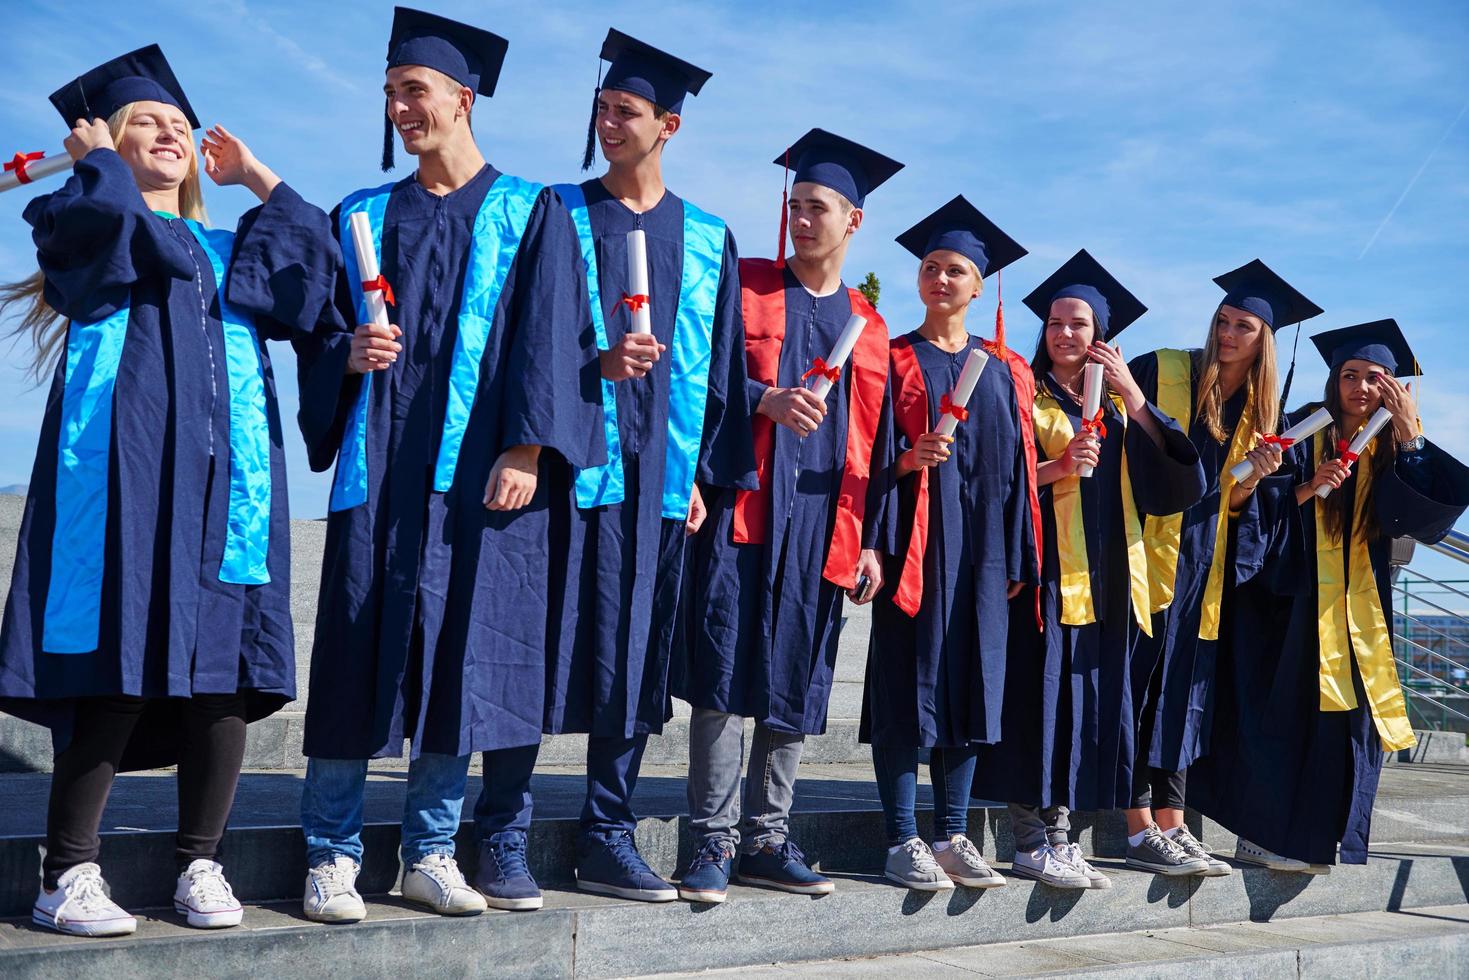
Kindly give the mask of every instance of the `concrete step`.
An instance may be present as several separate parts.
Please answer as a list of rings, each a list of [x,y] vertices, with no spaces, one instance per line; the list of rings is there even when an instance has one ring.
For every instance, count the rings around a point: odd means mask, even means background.
[[[794,980],[799,977],[848,978],[883,976],[964,977],[987,976],[1149,977],[1159,980],[1236,980],[1240,977],[1311,978],[1330,980],[1386,976],[1463,977],[1469,957],[1469,905],[1462,904],[1408,911],[1370,912],[1297,918],[1282,921],[1153,930],[1131,933],[973,946],[872,958],[774,964],[769,967],[663,974],[649,980],[718,980],[737,975],[743,980]]]
[[[1374,855],[1367,864],[1315,878],[1245,868],[1224,879],[1164,879],[1103,864],[1113,875],[1113,890],[1065,893],[1019,880],[983,893],[963,889],[935,897],[913,894],[873,875],[839,874],[837,893],[819,900],[735,885],[726,903],[712,908],[679,902],[651,905],[594,897],[559,888],[547,889],[547,909],[532,913],[489,913],[469,920],[431,917],[391,898],[371,900],[368,922],[350,926],[319,926],[302,920],[298,901],[248,905],[244,927],[208,934],[187,929],[171,911],[145,914],[138,936],[120,940],[81,940],[42,932],[23,918],[0,922],[0,974],[14,978],[85,974],[153,978],[204,973],[217,977],[303,976],[351,973],[354,977],[485,976],[602,978],[954,949],[985,943],[1015,943],[1321,916],[1431,908],[1465,903],[1469,846],[1438,844],[1395,847]],[[1097,959],[1119,965],[1130,953],[1114,939],[1096,942]],[[1277,933],[1305,943],[1320,928],[1299,921]],[[1228,951],[1238,938],[1227,931],[1199,950]]]
[[[299,826],[300,772],[245,773],[221,858],[241,899],[271,901],[297,896],[304,876],[305,850]],[[177,788],[170,772],[119,776],[104,816],[101,860],[118,901],[131,908],[162,903],[172,892]],[[869,765],[830,765],[805,769],[797,784],[791,833],[814,863],[825,870],[866,872],[881,868],[886,853],[880,804]],[[1386,771],[1373,818],[1376,846],[1469,839],[1469,769],[1423,765]],[[44,835],[48,776],[34,773],[0,778],[0,916],[24,914],[34,899]],[[530,844],[532,871],[542,882],[572,882],[585,771],[572,767],[543,767],[532,780],[536,806]],[[652,867],[664,876],[676,876],[693,856],[693,840],[686,827],[685,768],[650,765],[639,782],[633,805],[642,816],[637,833],[640,848]],[[397,854],[405,783],[402,771],[374,770],[369,779],[365,803],[364,870],[358,886],[364,894],[384,894],[394,887],[400,869]],[[1125,852],[1125,827],[1121,813],[1074,814],[1072,836],[1088,854],[1117,858]],[[1007,810],[999,805],[976,805],[970,813],[970,836],[986,855],[1008,862],[1015,850]],[[1223,827],[1190,814],[1190,825],[1213,850],[1231,856],[1236,839]],[[458,835],[459,862],[470,875],[478,864],[474,826],[466,820]],[[920,830],[929,831],[932,800],[925,773],[920,774]],[[474,777],[467,792],[467,812],[480,788]]]

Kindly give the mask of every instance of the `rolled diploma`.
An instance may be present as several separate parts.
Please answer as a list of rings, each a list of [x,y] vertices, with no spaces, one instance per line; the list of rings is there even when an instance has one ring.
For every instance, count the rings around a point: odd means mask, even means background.
[[[1379,407],[1365,426],[1358,432],[1349,445],[1348,452],[1358,455],[1362,452],[1373,437],[1392,420],[1391,412],[1385,407]],[[1330,495],[1332,488],[1328,485],[1323,485],[1315,491],[1317,497],[1323,499]]]
[[[370,222],[367,215],[362,212],[353,212],[349,218],[359,276],[363,283],[374,281],[380,276],[380,270]],[[384,293],[380,291],[363,291],[364,301],[372,321],[376,325],[384,327],[389,326]]]
[[[1082,421],[1094,419],[1101,404],[1104,376],[1104,366],[1099,363],[1087,363],[1084,367],[1083,408]],[[1093,466],[1086,464],[1077,467],[1077,476],[1087,479],[1093,475]]]
[[[636,229],[626,233],[628,277],[633,295],[649,297],[649,287],[645,232],[641,229]],[[633,325],[633,332],[642,333],[652,333],[651,322],[650,300],[646,300],[632,313]]]
[[[45,157],[41,159],[28,162],[25,167],[28,184],[69,169],[73,166],[74,162],[67,152]],[[0,172],[0,193],[23,185],[15,170]],[[1,159],[0,163],[9,162]]]
[[[978,348],[972,348],[950,395],[950,403],[959,408],[965,408],[989,358],[985,352]],[[944,413],[934,431],[940,435],[951,436],[956,431],[958,420],[953,414]]]
[[[852,313],[826,362],[829,369],[840,369],[844,367],[867,321],[860,315]],[[824,400],[832,387],[832,381],[824,374],[815,378],[810,390],[819,398]]]
[[[1308,438],[1332,422],[1332,416],[1324,406],[1305,419],[1285,431],[1280,437],[1284,440],[1299,442]],[[1230,469],[1234,480],[1238,482],[1248,478],[1253,468],[1248,460],[1243,460]]]

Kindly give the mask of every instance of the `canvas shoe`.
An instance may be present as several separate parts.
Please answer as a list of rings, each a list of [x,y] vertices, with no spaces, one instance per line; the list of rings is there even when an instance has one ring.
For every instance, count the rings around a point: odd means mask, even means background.
[[[1190,858],[1201,858],[1208,863],[1210,869],[1201,873],[1204,877],[1227,876],[1232,875],[1232,868],[1228,863],[1216,857],[1206,850],[1201,842],[1195,838],[1186,826],[1181,826],[1170,839],[1181,847]]]
[[[580,890],[632,900],[650,902],[665,902],[677,900],[679,893],[673,886],[652,871],[637,849],[633,834],[625,829],[608,833],[588,832],[582,834],[581,853],[575,871],[577,886]]]
[[[725,901],[733,864],[734,852],[727,840],[716,838],[704,842],[680,881],[678,889],[679,897],[687,901],[718,904]]]
[[[239,925],[243,917],[243,910],[224,875],[221,865],[211,860],[200,859],[192,861],[178,879],[173,900],[175,912],[185,916],[189,926],[197,928],[225,928]]]
[[[1164,836],[1161,830],[1154,824],[1148,827],[1141,842],[1135,846],[1129,843],[1127,850],[1126,866],[1167,876],[1183,876],[1201,874],[1209,870],[1209,862],[1203,858],[1191,857],[1174,841]]]
[[[479,864],[474,883],[490,908],[513,911],[538,910],[543,907],[543,896],[529,869],[526,858],[527,838],[525,832],[510,830],[492,835],[480,845]]]
[[[738,867],[738,878],[742,882],[798,894],[825,895],[835,892],[835,883],[810,869],[802,850],[792,841],[787,839],[774,846],[766,845],[756,852],[741,855]]]
[[[339,854],[332,861],[321,864],[309,870],[304,889],[303,910],[306,919],[326,923],[353,923],[361,921],[366,917],[365,903],[355,888],[355,881],[361,868],[354,860]]]
[[[935,860],[933,853],[927,844],[918,837],[913,837],[899,845],[896,850],[889,849],[886,859],[884,873],[885,877],[912,890],[931,892],[953,890],[955,885]]]
[[[1012,865],[1012,870],[1018,875],[1061,889],[1089,889],[1091,885],[1087,875],[1075,867],[1052,845],[1047,843],[1032,851],[1017,850]]]
[[[1308,874],[1328,874],[1330,869],[1328,865],[1316,865],[1274,853],[1241,837],[1237,841],[1235,856],[1236,861],[1262,866],[1275,871]]]
[[[1111,879],[1101,871],[1090,865],[1086,860],[1079,845],[1072,841],[1055,849],[1060,856],[1087,877],[1091,890],[1105,890],[1113,887]]]
[[[136,931],[137,920],[112,901],[98,865],[90,862],[74,866],[61,875],[56,890],[48,893],[42,888],[33,907],[32,917],[34,924],[69,935],[95,937],[130,935]]]
[[[400,892],[404,899],[426,907],[444,916],[469,916],[483,913],[487,907],[486,898],[468,884],[452,855],[441,852],[434,852],[425,855],[404,872]]]
[[[934,860],[953,882],[972,888],[986,888],[1001,887],[1005,885],[1005,879],[995,871],[985,862],[976,845],[965,835],[955,835],[950,838],[948,847],[934,852]]]

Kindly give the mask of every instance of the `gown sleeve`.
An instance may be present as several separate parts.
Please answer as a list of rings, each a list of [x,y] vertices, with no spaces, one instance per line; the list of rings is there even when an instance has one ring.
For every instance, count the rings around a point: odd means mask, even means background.
[[[1175,421],[1149,402],[1146,408],[1161,429],[1164,445],[1158,446],[1138,424],[1128,424],[1125,437],[1128,471],[1134,498],[1140,514],[1164,516],[1182,512],[1202,498],[1206,487],[1197,449]]]
[[[1432,442],[1425,442],[1423,449],[1413,453],[1398,453],[1393,465],[1379,476],[1373,492],[1379,524],[1384,534],[1393,537],[1409,536],[1430,545],[1443,539],[1469,504],[1469,469]]]
[[[27,205],[22,215],[31,228],[40,268],[45,279],[46,304],[65,317],[86,322],[98,321],[127,306],[133,284],[150,277],[193,280],[195,265],[188,248],[148,208],[126,163],[111,149],[95,149],[74,165],[74,173],[58,191],[37,197]]]
[[[700,483],[729,489],[758,490],[754,458],[752,416],[747,395],[747,371],[736,245],[732,235],[727,230],[715,309],[705,417],[697,477]]]
[[[311,335],[323,322],[339,329],[348,326],[333,302],[333,291],[343,263],[340,247],[326,212],[304,200],[296,191],[282,182],[274,190],[267,201],[243,215],[237,227],[234,252],[229,275],[228,298],[232,306],[255,315],[258,327],[268,339],[287,340],[297,335]]]
[[[328,469],[336,457],[350,409],[361,391],[362,377],[347,373],[347,364],[357,317],[339,245],[331,252],[332,282],[328,294],[330,307],[308,332],[296,332],[290,337],[297,361],[299,407],[298,424],[305,443],[310,469],[319,472]],[[338,212],[335,208],[328,219],[328,228],[338,228]]]
[[[502,410],[504,447],[534,444],[555,450],[574,466],[583,469],[603,464],[607,460],[600,385],[600,366],[587,293],[586,273],[572,219],[560,199],[549,189],[544,189],[535,206],[516,261],[516,283],[512,309],[514,335],[509,352],[508,370],[516,382],[507,386]]]

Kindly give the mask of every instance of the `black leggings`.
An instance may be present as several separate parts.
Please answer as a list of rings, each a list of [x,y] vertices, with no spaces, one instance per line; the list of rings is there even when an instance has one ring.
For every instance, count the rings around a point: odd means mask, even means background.
[[[1131,808],[1183,809],[1185,805],[1186,769],[1171,771],[1148,766],[1146,760],[1146,750],[1134,767]]]
[[[127,744],[143,713],[146,702],[139,698],[114,696],[79,699],[72,742],[55,757],[47,823],[47,845],[43,865],[45,888],[54,889],[60,876],[72,866],[96,861],[100,848],[99,828],[108,795]],[[185,701],[177,777],[179,820],[175,859],[180,873],[195,859],[215,859],[231,809],[244,756],[246,724],[243,694],[195,695]]]

